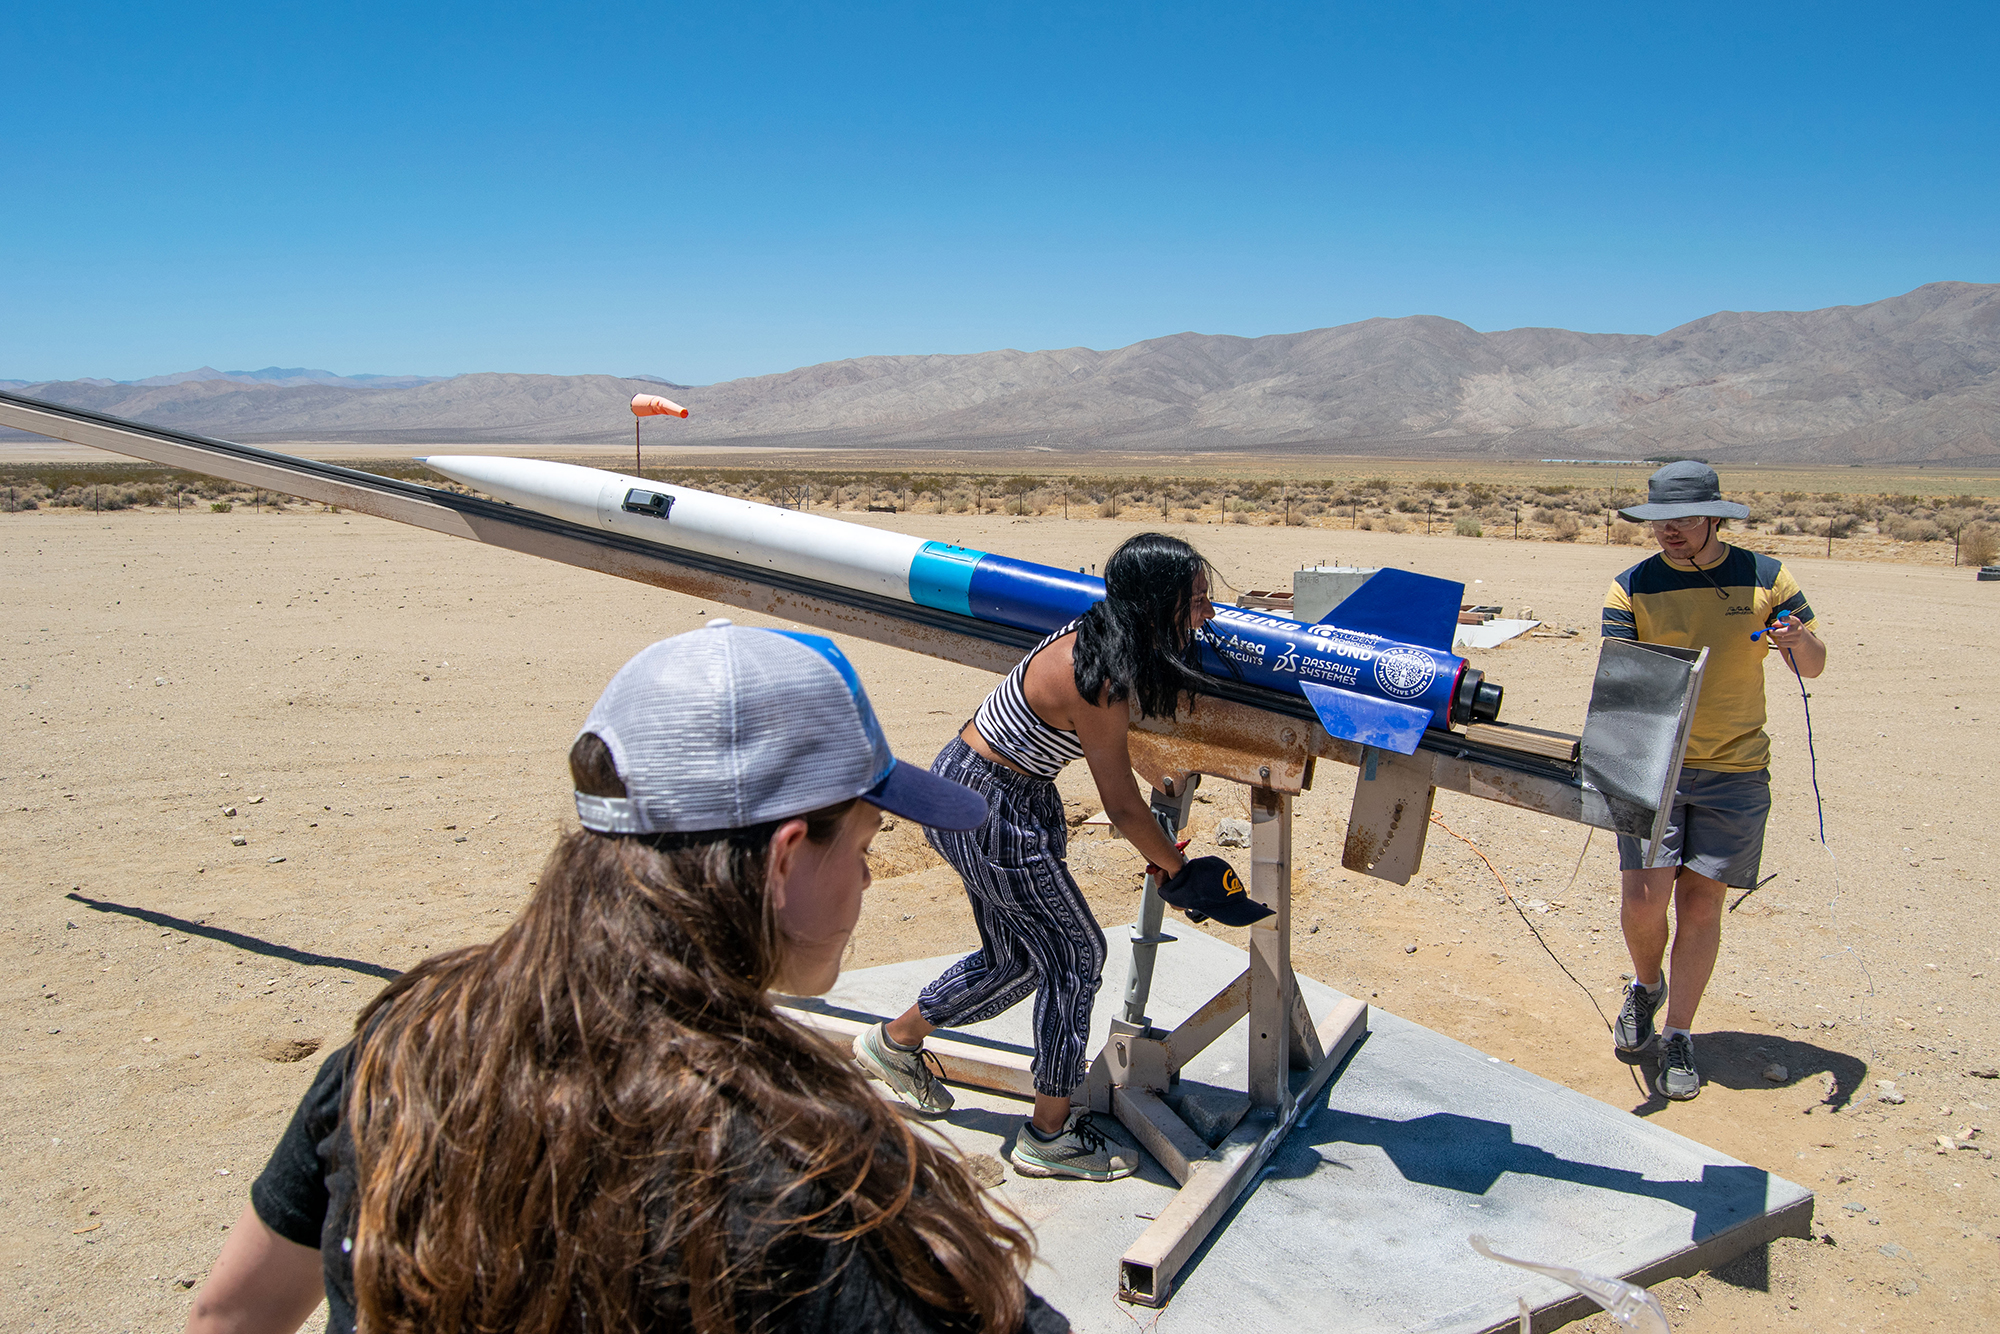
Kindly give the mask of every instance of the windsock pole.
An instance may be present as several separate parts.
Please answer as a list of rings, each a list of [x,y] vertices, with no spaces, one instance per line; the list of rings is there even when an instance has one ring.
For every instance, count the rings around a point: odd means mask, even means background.
[[[635,474],[643,478],[640,429],[640,419],[646,416],[659,415],[675,416],[684,419],[689,415],[688,409],[658,395],[638,394],[631,399],[630,409],[635,418]]]

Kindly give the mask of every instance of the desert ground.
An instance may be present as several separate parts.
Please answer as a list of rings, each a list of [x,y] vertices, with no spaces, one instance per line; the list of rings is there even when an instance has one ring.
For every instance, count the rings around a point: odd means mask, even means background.
[[[239,509],[44,510],[0,515],[1,588],[0,903],[0,1327],[14,1331],[176,1328],[317,1062],[385,978],[434,951],[491,937],[523,901],[557,832],[574,819],[562,756],[604,680],[637,649],[730,609],[356,515]],[[1402,889],[1339,868],[1350,775],[1330,765],[1297,804],[1294,954],[1299,971],[1816,1190],[1813,1233],[1658,1290],[1677,1330],[1974,1330],[2000,1321],[2000,1107],[2000,936],[1993,924],[1994,695],[1980,675],[2000,651],[2000,586],[1940,565],[1799,556],[1787,557],[1820,614],[1832,661],[1810,696],[1827,846],[1820,846],[1799,689],[1775,664],[1769,674],[1776,798],[1760,890],[1731,903],[1721,961],[1695,1028],[1706,1088],[1695,1102],[1665,1104],[1611,1051],[1605,1025],[1626,972],[1609,836],[1445,792],[1421,876]],[[1608,578],[1645,553],[1632,547],[1527,542],[1177,523],[1237,589],[1288,587],[1293,568],[1331,556],[1464,580],[1469,601],[1530,609],[1557,631],[1471,655],[1506,691],[1505,720],[1579,731],[1596,654],[1597,607]],[[975,940],[958,883],[906,824],[883,833],[851,966],[953,952]],[[925,762],[994,683],[991,676],[867,642],[845,641],[900,755]],[[1060,565],[1094,564],[1146,520],[898,514],[855,519]],[[1072,861],[1103,923],[1129,922],[1141,870],[1126,844],[1079,831]],[[1243,791],[1213,783],[1197,808],[1194,850],[1211,852],[1217,820],[1248,813]],[[1061,784],[1076,821],[1097,809],[1079,765]]]

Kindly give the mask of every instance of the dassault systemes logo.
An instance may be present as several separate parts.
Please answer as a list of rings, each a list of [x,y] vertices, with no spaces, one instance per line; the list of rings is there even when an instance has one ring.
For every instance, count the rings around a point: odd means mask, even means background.
[[[1417,697],[1429,689],[1436,676],[1436,664],[1431,656],[1413,648],[1400,646],[1383,651],[1375,661],[1374,674],[1378,686],[1389,695],[1405,699]]]

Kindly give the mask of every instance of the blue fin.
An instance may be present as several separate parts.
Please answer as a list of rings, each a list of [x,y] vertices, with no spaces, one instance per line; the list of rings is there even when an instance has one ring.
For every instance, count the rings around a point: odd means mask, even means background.
[[[1464,584],[1393,568],[1382,568],[1322,619],[1348,630],[1367,633],[1451,653],[1464,592]]]
[[[1315,682],[1300,681],[1300,689],[1331,736],[1406,755],[1414,753],[1425,729],[1434,717],[1431,710],[1377,698]]]

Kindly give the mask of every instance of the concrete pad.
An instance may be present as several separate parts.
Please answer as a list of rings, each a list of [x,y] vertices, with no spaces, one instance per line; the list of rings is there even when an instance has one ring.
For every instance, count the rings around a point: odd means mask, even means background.
[[[1813,1196],[1796,1185],[1408,1021],[1374,1009],[1366,1036],[1233,1214],[1183,1271],[1164,1311],[1128,1306],[1116,1300],[1119,1258],[1173,1196],[1173,1181],[1151,1158],[1127,1181],[1104,1184],[1020,1178],[1009,1168],[1001,1192],[1035,1229],[1040,1255],[1028,1281],[1087,1334],[1129,1330],[1134,1322],[1164,1331],[1213,1329],[1483,1332],[1513,1326],[1517,1294],[1527,1297],[1542,1330],[1598,1309],[1560,1283],[1481,1258],[1465,1242],[1476,1231],[1505,1253],[1647,1284],[1715,1265],[1779,1235],[1806,1235]],[[1161,950],[1149,1010],[1155,1026],[1171,1027],[1244,970],[1246,952],[1189,928]],[[940,957],[846,973],[828,997],[802,1006],[860,1017],[898,1015],[952,959]],[[956,1109],[934,1125],[965,1150],[1005,1160],[1028,1104],[961,1088]],[[1246,1024],[1240,1023],[1188,1066],[1184,1079],[1239,1092],[1245,1089]],[[1129,928],[1115,928],[1094,1018],[1093,1050],[1122,1006]],[[1032,1044],[1030,1001],[953,1036],[1019,1050]],[[1333,989],[1300,977],[1300,990],[1316,1020],[1343,998]]]

